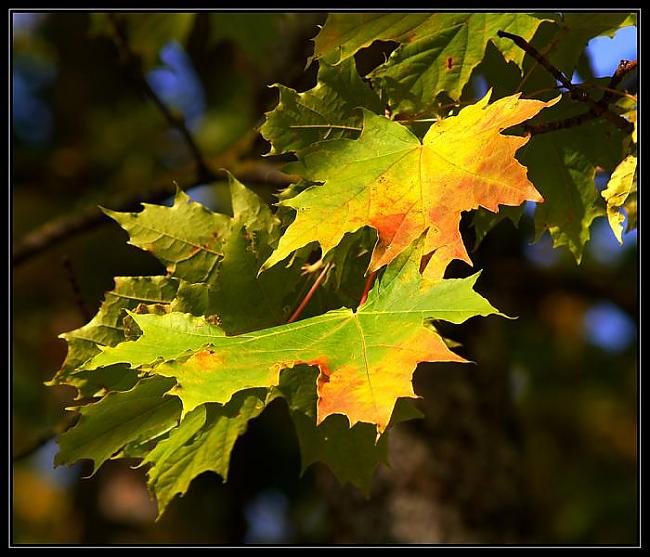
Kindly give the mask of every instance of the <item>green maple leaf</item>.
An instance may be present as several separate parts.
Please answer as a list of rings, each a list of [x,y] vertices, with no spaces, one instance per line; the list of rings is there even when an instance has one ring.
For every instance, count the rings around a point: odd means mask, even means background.
[[[472,289],[478,275],[464,279],[430,282],[418,273],[422,247],[420,242],[391,265],[370,293],[366,304],[357,311],[342,309],[294,323],[232,337],[214,333],[214,326],[185,314],[149,315],[131,315],[144,333],[139,339],[106,350],[87,364],[89,368],[125,362],[134,367],[155,365],[160,359],[180,358],[153,366],[153,373],[176,378],[177,384],[170,392],[182,398],[184,414],[207,402],[227,403],[235,392],[249,388],[278,386],[281,370],[303,363],[319,366],[318,391],[318,424],[331,414],[341,413],[347,416],[351,426],[359,422],[374,423],[379,432],[383,432],[387,426],[397,399],[401,397],[415,397],[410,378],[419,361],[466,361],[449,350],[441,337],[426,322],[437,318],[457,324],[475,315],[490,315],[498,312]],[[184,345],[194,353],[186,358],[169,355],[167,340],[174,343],[176,354]],[[203,342],[204,349],[195,350]]]
[[[225,215],[214,213],[195,201],[180,189],[175,196],[173,207],[169,207],[144,203],[144,211],[124,213],[104,209],[105,213],[116,221],[129,233],[130,239],[129,243],[150,252],[166,266],[168,272],[176,277],[193,282],[209,282],[214,280],[219,262],[223,255],[223,241],[229,231],[230,219]]]
[[[72,463],[81,459],[89,459],[93,461],[93,473],[107,460],[124,448],[128,444],[134,442],[145,442],[164,434],[177,425],[181,410],[181,404],[176,396],[164,396],[172,387],[175,381],[162,377],[144,378],[129,391],[110,393],[98,402],[79,407],[81,417],[77,425],[57,437],[60,450],[55,459],[55,465]]]
[[[184,281],[180,294],[185,303],[175,302],[174,307],[195,314],[216,315],[226,331],[232,334],[269,326],[286,320],[299,282],[299,264],[289,269],[279,268],[274,272],[256,277],[262,263],[270,254],[280,234],[280,221],[258,196],[228,174],[233,216],[215,213],[195,202],[185,192],[179,191],[172,207],[145,204],[142,212],[122,213],[105,211],[130,233],[130,243],[150,252],[166,265],[170,273]]]
[[[353,59],[349,59],[334,68],[321,59],[316,86],[308,91],[299,93],[292,89],[279,84],[274,85],[279,91],[279,103],[273,111],[266,113],[266,120],[260,129],[264,138],[271,143],[270,155],[292,151],[299,151],[318,141],[343,137],[354,137],[358,133],[362,118],[358,107],[364,107],[375,112],[380,112],[384,109],[379,98],[359,76]]]
[[[102,347],[114,346],[125,340],[125,328],[122,320],[126,315],[125,310],[133,310],[140,304],[169,304],[175,296],[180,282],[172,277],[115,277],[115,289],[106,293],[101,307],[91,321],[82,327],[59,336],[67,341],[68,352],[60,370],[48,384],[67,384],[78,388],[78,396],[93,396],[102,389],[130,389],[138,378],[122,365],[104,369],[100,373],[86,374],[79,373],[85,362],[100,352]]]
[[[207,404],[198,407],[184,417],[178,427],[171,431],[168,437],[158,442],[154,449],[149,452],[140,465],[150,465],[147,472],[149,489],[156,495],[158,506],[158,518],[162,515],[170,501],[178,494],[185,494],[193,478],[206,471],[214,471],[227,481],[231,453],[237,439],[246,431],[249,421],[258,416],[276,396],[261,389],[240,392],[234,395],[231,401],[224,406],[213,404]]]
[[[397,113],[420,113],[430,108],[438,94],[443,91],[455,101],[459,98],[473,71],[483,59],[488,42],[494,43],[507,60],[521,66],[525,53],[510,41],[500,39],[496,32],[501,30],[520,35],[526,40],[530,40],[544,18],[524,13],[453,13],[419,14],[392,13],[388,14],[331,14],[321,32],[315,39],[315,57],[325,57],[339,64],[376,40],[395,41],[401,44],[386,61],[368,75],[374,85],[387,94],[391,108]]]

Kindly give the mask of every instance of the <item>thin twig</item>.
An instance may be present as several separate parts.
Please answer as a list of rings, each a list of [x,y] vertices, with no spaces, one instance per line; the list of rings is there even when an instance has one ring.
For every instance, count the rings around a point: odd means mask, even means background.
[[[524,39],[520,36],[500,30],[496,33],[501,38],[507,38],[511,40],[518,46],[532,57],[550,73],[558,81],[569,90],[573,99],[586,102],[588,94],[578,86],[574,85],[561,71],[554,66],[538,51],[533,47]]]
[[[511,39],[514,43],[531,56],[538,62],[558,81],[568,90],[572,99],[585,103],[591,108],[590,113],[594,113],[594,118],[602,115],[613,124],[627,133],[633,132],[633,125],[624,118],[610,111],[608,106],[610,101],[604,102],[606,94],[600,102],[594,101],[586,90],[579,86],[572,83],[568,77],[562,72],[554,66],[541,54],[524,39],[519,36],[500,30],[496,33],[499,37]],[[587,120],[580,120],[576,123],[576,119],[571,118],[572,125],[578,125]],[[526,129],[532,133],[546,133],[541,131],[533,132],[530,126]],[[560,128],[556,127],[552,127],[549,131]],[[586,117],[586,114],[580,117]]]
[[[620,92],[615,89],[626,76],[637,67],[637,61],[631,61],[621,60],[602,98],[597,102],[598,110],[592,109],[584,113],[568,118],[562,120],[534,125],[535,124],[524,124],[524,129],[532,135],[537,135],[562,129],[566,129],[579,126],[589,121],[596,119],[603,114],[612,114],[609,111],[609,105],[615,100],[616,94]],[[628,128],[624,131],[629,132],[634,129],[634,125],[623,117],[617,116],[626,122]]]
[[[305,296],[301,303],[288,320],[287,323],[291,323],[295,321],[300,315],[312,297],[314,293],[318,287],[323,281],[332,263],[327,263],[323,268],[321,272],[310,289]]]
[[[563,26],[560,30],[549,44],[547,45],[542,53],[541,52],[542,56],[546,57],[557,45],[559,41],[566,32],[567,28]],[[538,67],[537,63],[532,66],[522,78],[515,92],[521,91],[523,86],[530,77],[535,69]]]
[[[614,95],[620,97],[624,97],[634,102],[637,102],[638,98],[634,95],[625,91],[616,90],[594,84],[589,84],[585,86],[589,86],[602,91],[609,91]]]
[[[629,73],[636,69],[638,65],[636,60],[621,60],[615,72],[611,78],[609,83],[602,98],[599,102],[600,105],[606,106],[613,102],[616,95],[618,86]]]
[[[87,308],[86,304],[85,304],[79,283],[74,273],[70,259],[67,254],[62,257],[62,263],[72,290],[75,302],[79,310],[84,323],[90,321],[91,315]]]
[[[186,125],[183,117],[179,117],[170,110],[149,84],[143,72],[141,59],[134,53],[130,47],[126,30],[114,13],[109,13],[108,17],[114,32],[114,41],[119,51],[125,67],[136,84],[142,91],[155,105],[171,127],[175,128],[182,136],[196,164],[196,177],[198,182],[208,182],[214,180],[214,173],[209,168],[202,153]]]
[[[374,282],[377,272],[373,271],[367,278],[361,298],[358,307],[360,307],[364,304],[367,299],[369,293]]]
[[[339,129],[353,131],[362,131],[363,128],[340,125],[326,124],[321,125],[293,125],[287,126],[291,129]]]

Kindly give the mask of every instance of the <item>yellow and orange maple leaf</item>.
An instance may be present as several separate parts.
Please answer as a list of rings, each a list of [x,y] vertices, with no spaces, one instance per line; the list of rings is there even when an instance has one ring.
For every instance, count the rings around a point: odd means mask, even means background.
[[[502,135],[501,131],[533,117],[543,109],[556,103],[559,98],[546,102],[520,98],[520,94],[508,96],[488,105],[490,92],[482,100],[461,110],[458,115],[434,123],[421,141],[403,125],[364,110],[364,129],[357,140],[342,139],[320,142],[301,154],[301,160],[291,166],[290,171],[311,181],[324,183],[309,188],[293,198],[280,202],[298,211],[295,219],[262,269],[270,268],[295,250],[313,241],[319,242],[324,255],[338,244],[344,235],[367,225],[377,229],[378,239],[368,269],[374,271],[389,263],[426,230],[422,254],[428,262],[424,273],[431,280],[440,280],[449,262],[456,258],[471,263],[459,231],[461,212],[483,207],[497,213],[499,205],[518,205],[526,201],[544,201],[526,175],[526,169],[515,158],[515,152],[528,142],[528,137]]]

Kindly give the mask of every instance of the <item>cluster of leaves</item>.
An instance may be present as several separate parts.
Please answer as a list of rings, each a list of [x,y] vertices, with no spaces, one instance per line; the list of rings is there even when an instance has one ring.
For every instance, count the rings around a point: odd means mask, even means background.
[[[232,216],[212,212],[179,191],[172,207],[146,205],[141,213],[105,212],[129,232],[131,243],[155,255],[168,269],[164,277],[119,277],[95,317],[86,326],[63,335],[69,346],[68,356],[51,383],[76,386],[80,399],[99,398],[77,408],[81,416],[77,425],[59,437],[58,465],[91,458],[96,469],[110,458],[139,458],[148,468],[148,484],[158,501],[159,515],[176,494],[185,492],[194,476],[210,469],[226,479],[231,450],[248,423],[276,399],[285,399],[296,429],[304,468],[317,461],[325,462],[342,482],[349,481],[368,492],[374,470],[387,456],[387,435],[393,424],[416,417],[412,376],[418,362],[465,361],[435,329],[436,319],[458,324],[472,317],[500,313],[472,289],[478,277],[443,279],[446,268],[454,258],[472,264],[458,228],[462,212],[478,209],[473,223],[480,239],[503,215],[498,206],[510,206],[509,217],[517,219],[524,201],[544,202],[536,213],[538,235],[549,229],[556,245],[568,245],[579,261],[593,218],[607,213],[617,237],[621,238],[621,206],[631,215],[636,185],[635,133],[631,139],[603,119],[538,137],[502,133],[535,117],[541,122],[564,118],[582,110],[572,98],[561,99],[532,59],[496,32],[505,29],[535,43],[564,45],[548,52],[549,59],[571,76],[589,38],[632,24],[627,14],[606,14],[588,25],[575,18],[532,14],[332,14],[314,42],[319,71],[315,88],[300,93],[279,84],[279,105],[267,115],[260,132],[271,144],[271,154],[293,153],[296,159],[287,169],[298,181],[283,192],[277,213],[231,175]],[[520,83],[503,92],[489,92],[478,102],[459,108],[471,76],[480,69],[486,76],[517,74]],[[311,303],[299,321],[286,323],[309,282],[303,278],[302,269],[328,274],[320,304]],[[398,43],[388,59],[361,79],[353,55],[376,40]],[[594,183],[596,169],[613,172],[602,202]],[[546,99],[531,99],[532,87],[550,90]],[[615,109],[631,118],[635,106],[620,102]],[[441,113],[441,99],[452,100],[453,112]],[[319,263],[307,267],[311,252],[321,249]],[[368,286],[377,272],[373,289],[362,294],[365,273]]]

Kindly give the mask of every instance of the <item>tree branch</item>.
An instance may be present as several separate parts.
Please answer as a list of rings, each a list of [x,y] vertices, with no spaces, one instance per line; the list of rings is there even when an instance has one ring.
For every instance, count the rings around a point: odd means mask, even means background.
[[[62,263],[71,288],[74,299],[79,310],[84,324],[90,321],[92,316],[85,303],[81,289],[72,267],[72,264],[68,255],[64,255],[62,259]]]
[[[323,268],[321,272],[308,292],[298,307],[293,313],[288,320],[287,323],[291,323],[295,321],[301,314],[304,309],[307,305],[316,290],[323,281],[332,263],[327,263]]]
[[[48,222],[29,233],[13,246],[12,265],[18,265],[56,245],[76,235],[93,229],[111,220],[94,204],[73,213],[65,215]],[[168,180],[163,184],[146,192],[123,194],[114,197],[101,204],[117,211],[133,211],[139,209],[141,203],[150,202],[156,202],[174,194],[175,189]],[[247,183],[254,183],[270,185],[274,187],[285,187],[291,183],[290,176],[274,169],[253,167],[246,172],[238,175],[241,180]],[[196,180],[179,187],[184,190],[206,183],[201,180]],[[214,179],[226,179],[225,172],[219,171],[214,175]]]
[[[150,85],[143,72],[141,59],[131,50],[126,30],[114,13],[109,13],[108,17],[114,32],[114,41],[118,49],[124,66],[137,87],[141,89],[145,96],[151,100],[169,124],[181,134],[196,164],[196,182],[209,182],[215,179],[214,173],[208,166],[202,153],[185,123],[184,117],[177,116],[160,98]]]
[[[613,95],[604,95],[600,101],[594,101],[586,90],[574,84],[558,69],[524,39],[520,36],[499,30],[496,34],[502,38],[508,38],[530,55],[552,75],[558,81],[568,90],[572,99],[585,103],[590,107],[590,111],[581,115],[557,122],[553,122],[536,126],[530,125],[524,127],[533,135],[570,127],[574,127],[593,119],[602,116],[624,132],[629,133],[633,132],[633,124],[622,117],[609,110],[609,105],[613,99]],[[636,67],[636,62],[622,61],[610,82],[610,88],[614,89],[627,73]],[[624,73],[618,77],[619,70]],[[633,66],[628,69],[629,64]]]
[[[364,304],[367,299],[370,290],[374,282],[377,272],[378,271],[373,271],[367,278],[361,298],[358,307],[360,307]]]

